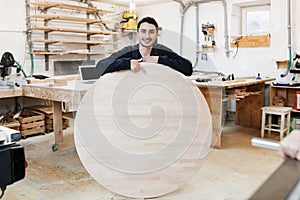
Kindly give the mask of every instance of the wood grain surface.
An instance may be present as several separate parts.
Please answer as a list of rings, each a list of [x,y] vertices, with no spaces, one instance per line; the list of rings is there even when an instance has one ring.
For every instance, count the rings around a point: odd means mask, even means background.
[[[178,189],[188,181],[197,173],[210,149],[212,130],[212,124],[210,112],[205,99],[199,89],[194,85],[192,81],[168,67],[158,64],[142,63],[146,73],[141,72],[135,73],[129,71],[107,74],[99,79],[87,92],[77,111],[74,128],[74,134],[77,151],[82,163],[93,178],[105,187],[114,192],[125,196],[137,198],[149,198],[165,195]]]

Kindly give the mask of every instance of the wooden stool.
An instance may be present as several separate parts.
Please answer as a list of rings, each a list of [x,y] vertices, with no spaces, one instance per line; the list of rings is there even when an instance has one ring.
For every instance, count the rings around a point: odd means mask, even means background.
[[[268,130],[269,135],[271,132],[272,131],[280,132],[280,140],[284,139],[283,138],[283,135],[286,131],[286,134],[289,134],[290,126],[290,115],[292,108],[293,107],[285,107],[273,106],[269,106],[267,107],[263,107],[262,110],[262,119],[261,134],[261,138],[264,138],[264,134],[265,130]],[[276,115],[281,116],[281,118],[280,125],[276,124],[272,124],[272,115]],[[268,119],[268,123],[266,125],[266,117],[267,113],[269,115]]]

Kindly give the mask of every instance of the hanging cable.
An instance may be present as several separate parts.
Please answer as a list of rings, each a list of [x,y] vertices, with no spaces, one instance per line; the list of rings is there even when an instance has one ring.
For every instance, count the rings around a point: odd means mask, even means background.
[[[239,48],[239,43],[240,42],[236,41],[236,51],[234,57],[233,55],[233,59],[237,56]]]

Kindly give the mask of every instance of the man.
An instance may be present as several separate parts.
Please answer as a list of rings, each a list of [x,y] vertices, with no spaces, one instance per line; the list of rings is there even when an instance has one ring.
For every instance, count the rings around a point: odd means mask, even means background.
[[[296,130],[298,129],[294,130],[288,135],[280,142],[280,149],[279,151],[281,156],[285,157],[289,157],[300,161],[300,130]]]
[[[141,62],[146,62],[157,63],[165,65],[184,74],[184,75],[189,76],[191,75],[193,70],[192,65],[190,61],[180,56],[167,47],[159,44],[155,44],[158,34],[158,25],[154,18],[146,17],[138,22],[137,29],[139,44],[134,45],[125,47],[119,51],[104,59],[99,61],[96,66],[96,73],[100,76],[106,73],[111,72],[123,70],[131,70],[134,72],[144,71],[140,63]]]

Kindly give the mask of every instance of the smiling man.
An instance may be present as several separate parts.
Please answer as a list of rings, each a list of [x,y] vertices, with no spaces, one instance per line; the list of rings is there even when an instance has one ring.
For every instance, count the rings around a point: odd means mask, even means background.
[[[160,44],[156,44],[156,40],[158,35],[158,25],[154,18],[150,17],[145,17],[138,22],[137,28],[137,32],[139,43],[135,45],[125,47],[119,51],[104,59],[99,61],[96,66],[96,73],[99,74],[99,77],[105,73],[129,69],[135,72],[143,71],[143,69],[139,62],[145,62],[156,63],[160,64],[165,65],[187,76],[191,75],[193,70],[191,62],[177,54],[167,47]]]

